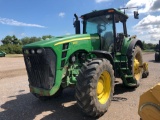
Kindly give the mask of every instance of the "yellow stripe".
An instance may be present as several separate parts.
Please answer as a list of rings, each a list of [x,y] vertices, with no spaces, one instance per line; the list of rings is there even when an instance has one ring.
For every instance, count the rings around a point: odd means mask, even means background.
[[[92,39],[90,38],[95,39],[99,39],[99,37],[86,37],[82,38],[77,38],[69,40],[67,40],[60,42],[56,43],[54,46],[61,44],[62,44],[70,42],[83,40]]]

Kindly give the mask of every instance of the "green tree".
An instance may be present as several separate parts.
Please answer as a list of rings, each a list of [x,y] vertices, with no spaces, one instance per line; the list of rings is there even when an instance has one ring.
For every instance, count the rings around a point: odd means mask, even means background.
[[[40,37],[36,38],[38,37],[31,37],[30,39],[30,43],[40,41],[42,39]]]
[[[21,39],[21,41],[23,45],[31,43],[30,42],[30,38],[29,37],[25,37]]]
[[[143,48],[146,50],[147,49],[155,49],[156,45],[151,43],[145,43],[145,41],[143,41],[142,44],[143,44]]]
[[[11,44],[12,42],[12,36],[8,36],[10,35],[7,36],[3,39],[1,41],[4,45],[7,44]]]
[[[40,41],[42,39],[40,37],[36,38],[38,37],[24,37],[26,38],[22,38],[21,41],[23,45],[24,45],[35,42]]]
[[[47,40],[47,38],[52,38],[54,36],[49,35],[46,35],[42,36],[43,41],[44,40]]]
[[[2,40],[1,41],[4,45],[9,44],[13,44],[17,45],[21,44],[21,41],[19,40],[18,39],[15,35],[11,36],[8,35]]]
[[[21,43],[21,42],[14,34],[12,37],[12,44],[16,45],[20,45]]]
[[[7,53],[8,54],[22,54],[22,45],[8,44],[4,44],[6,45],[2,45],[0,46],[0,50],[1,50]]]

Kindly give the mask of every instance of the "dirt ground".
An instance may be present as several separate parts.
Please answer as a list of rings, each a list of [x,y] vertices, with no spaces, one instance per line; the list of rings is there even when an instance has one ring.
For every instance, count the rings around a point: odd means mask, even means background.
[[[27,74],[25,68],[23,57],[11,58],[6,57],[4,58],[0,57],[0,120],[94,120],[96,119],[87,117],[81,113],[76,104],[74,96],[74,90],[75,89],[71,88],[64,90],[63,95],[59,98],[49,100],[51,101],[42,102],[33,96],[29,91]],[[149,63],[149,68],[150,74],[148,78],[142,79],[140,87],[136,89],[128,89],[123,87],[120,80],[116,79],[115,91],[113,99],[108,111],[101,117],[97,120],[139,120],[140,118],[137,112],[138,110],[139,98],[141,94],[160,82],[160,63],[154,62],[154,54],[143,54],[143,60]]]

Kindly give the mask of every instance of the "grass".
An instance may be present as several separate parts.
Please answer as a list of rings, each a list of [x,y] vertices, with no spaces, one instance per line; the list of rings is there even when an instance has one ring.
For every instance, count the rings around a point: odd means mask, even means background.
[[[151,49],[147,49],[149,50],[143,50],[143,52],[155,52],[155,50]]]
[[[6,57],[23,57],[23,54],[6,54]]]

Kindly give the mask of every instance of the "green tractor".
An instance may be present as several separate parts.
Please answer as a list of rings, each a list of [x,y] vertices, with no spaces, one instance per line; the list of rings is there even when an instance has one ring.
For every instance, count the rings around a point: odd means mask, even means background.
[[[142,42],[135,37],[137,36],[130,37],[127,33],[126,21],[129,17],[119,10],[111,8],[112,9],[108,9],[97,11],[95,11],[82,15],[81,18],[83,21],[83,32],[84,33],[80,34],[80,22],[77,15],[75,13],[75,20],[74,24],[76,35],[71,35],[61,36],[48,39],[50,40],[41,41],[26,45],[23,48],[24,59],[28,76],[30,92],[41,100],[45,100],[54,97],[60,96],[64,88],[72,86],[75,86],[75,95],[77,102],[77,104],[83,112],[87,115],[94,117],[98,117],[102,115],[106,112],[110,105],[112,98],[113,98],[115,78],[121,78],[123,82],[124,86],[129,87],[135,88],[139,86],[142,77],[142,73],[145,72],[143,68],[143,61],[141,47],[142,49]]]

